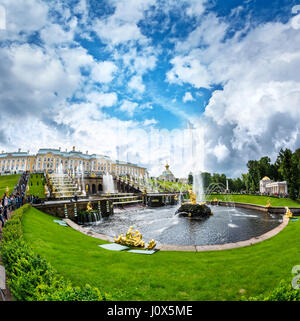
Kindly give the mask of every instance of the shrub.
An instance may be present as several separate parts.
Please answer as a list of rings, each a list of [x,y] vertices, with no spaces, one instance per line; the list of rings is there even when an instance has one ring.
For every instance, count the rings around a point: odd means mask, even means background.
[[[270,292],[267,296],[261,295],[256,297],[252,297],[247,300],[252,301],[300,301],[300,290],[293,289],[291,282],[285,281],[282,280],[277,288],[276,288]]]
[[[56,272],[50,264],[39,255],[35,254],[28,244],[23,240],[22,225],[22,217],[31,206],[27,204],[14,212],[11,219],[5,225],[3,232],[3,238],[0,247],[2,261],[5,266],[8,278],[8,285],[15,299],[22,301],[92,301],[107,300],[107,296],[102,296],[99,290],[88,285],[81,287],[73,287],[70,281],[66,280]]]

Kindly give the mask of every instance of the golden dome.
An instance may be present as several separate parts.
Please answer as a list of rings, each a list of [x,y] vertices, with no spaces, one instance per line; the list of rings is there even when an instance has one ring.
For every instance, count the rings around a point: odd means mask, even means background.
[[[268,177],[266,176],[261,180],[265,181],[269,181],[272,180]]]

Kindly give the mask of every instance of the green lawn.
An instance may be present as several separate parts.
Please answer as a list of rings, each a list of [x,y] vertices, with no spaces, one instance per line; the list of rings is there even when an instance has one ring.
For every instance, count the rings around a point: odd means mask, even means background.
[[[268,202],[269,199],[272,207],[281,206],[296,207],[300,207],[300,200],[296,200],[296,201],[289,199],[285,199],[267,196],[245,195],[237,195],[231,194],[227,195],[219,194],[214,194],[207,197],[207,200],[213,200],[216,198],[219,200],[228,200],[232,198],[234,202],[245,203],[261,205],[265,206]]]
[[[43,174],[31,174],[29,180],[29,185],[28,183],[29,189],[30,190],[26,193],[28,194],[36,196],[39,196],[39,198],[43,198],[45,197],[44,190],[44,186],[46,182]]]
[[[146,256],[130,253],[109,251],[96,246],[105,242],[82,234],[68,227],[64,227],[53,222],[53,217],[32,208],[25,214],[23,221],[24,238],[31,245],[35,252],[40,254],[50,262],[57,271],[77,285],[88,283],[112,295],[114,300],[241,300],[241,289],[246,290],[245,296],[255,296],[267,292],[276,287],[282,279],[292,280],[291,268],[295,265],[300,264],[300,221],[292,222],[280,233],[274,237],[261,243],[248,247],[217,252],[194,253],[190,252],[159,252],[153,255]]]
[[[0,176],[0,197],[2,198],[4,193],[6,192],[6,188],[8,185],[9,191],[9,195],[13,190],[16,185],[17,185],[20,175],[16,174],[12,175],[6,175]]]
[[[187,190],[192,189],[192,185],[180,183],[181,182],[168,182],[157,180],[161,187],[166,188],[167,190],[176,192],[177,190],[179,193],[180,189],[182,192],[189,191]]]

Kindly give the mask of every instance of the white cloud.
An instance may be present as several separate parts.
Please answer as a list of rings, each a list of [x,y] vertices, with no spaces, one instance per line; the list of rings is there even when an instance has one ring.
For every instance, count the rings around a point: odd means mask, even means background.
[[[131,89],[136,90],[141,93],[143,93],[145,90],[145,85],[143,84],[142,77],[137,75],[132,77],[128,84],[128,87]]]
[[[213,150],[213,151],[217,158],[218,162],[222,162],[223,161],[229,156],[229,152],[228,148],[224,145],[219,143]]]
[[[43,1],[37,0],[27,0],[21,4],[19,0],[1,0],[1,3],[5,9],[6,13],[6,28],[5,32],[0,32],[0,41],[4,39],[9,39],[10,41],[18,39],[19,40],[29,34],[33,32],[42,28],[47,22],[48,6]],[[21,31],[24,35],[20,36]]]
[[[187,15],[192,16],[198,16],[202,15],[205,10],[204,3],[205,5],[206,0],[190,0],[186,2],[189,4],[189,5],[186,10]]]
[[[154,118],[150,119],[146,119],[143,123],[144,126],[154,125],[158,123],[159,122],[155,119]]]
[[[138,106],[139,105],[135,102],[133,102],[126,100],[125,100],[120,107],[120,110],[123,111],[127,113],[131,116],[132,116],[134,112]]]
[[[210,83],[211,85],[212,79],[210,73],[206,67],[199,62],[199,60],[195,58],[187,56],[177,56],[170,61],[174,65],[172,69],[167,73],[167,79],[170,83],[174,83],[179,84],[188,83],[197,88],[210,88]]]
[[[89,93],[87,96],[87,100],[99,106],[100,107],[110,107],[116,104],[118,99],[117,94],[115,93],[107,93],[95,92],[96,91]]]
[[[277,23],[267,23],[254,29],[243,39],[234,38],[223,43],[219,42],[204,50],[198,52],[200,59],[205,56],[207,66],[215,82],[224,84],[224,88],[214,92],[205,111],[204,116],[207,129],[207,145],[211,147],[221,136],[220,146],[225,146],[232,156],[230,164],[228,157],[223,157],[223,150],[226,156],[225,148],[216,147],[214,153],[220,165],[233,172],[235,168],[240,168],[250,159],[256,159],[266,155],[271,156],[274,160],[280,148],[290,148],[294,150],[300,146],[300,111],[299,107],[300,97],[300,77],[297,71],[300,67],[300,34],[287,24]],[[211,160],[212,167],[216,164]],[[208,154],[208,159],[212,154]]]
[[[227,24],[223,22],[212,13],[207,15],[201,20],[201,24],[192,31],[185,40],[181,42],[177,42],[175,48],[177,52],[185,52],[190,50],[194,48],[198,48],[200,46],[208,45],[212,45],[221,41],[224,37],[226,33],[227,28],[228,28]]]
[[[77,23],[77,19],[73,18],[70,24],[71,26],[70,30],[66,31],[59,25],[57,24],[49,24],[42,29],[40,33],[41,39],[48,45],[60,45],[64,43],[67,43],[72,41],[74,37],[74,31],[76,27]]]
[[[157,49],[147,45],[142,47],[142,48],[138,53],[136,47],[132,46],[125,49],[128,49],[125,52],[117,50],[115,52],[114,58],[118,60],[118,59],[122,59],[125,66],[129,69],[131,73],[135,73],[139,75],[142,75],[148,71],[154,69],[156,65],[157,61],[157,56],[159,52]]]
[[[113,62],[109,61],[104,61],[102,62],[96,63],[93,67],[91,72],[91,76],[94,81],[102,83],[107,83],[112,81],[114,77],[115,72],[117,71],[117,67]]]
[[[195,101],[195,100],[191,93],[190,92],[186,92],[183,98],[183,102],[194,101]]]
[[[44,51],[39,47],[26,44],[18,46],[14,45],[9,48],[4,48],[0,50],[0,54],[7,57],[5,68],[9,68],[6,72],[6,79],[2,77],[0,81],[5,85],[10,77],[14,78],[13,87],[17,88],[14,94],[15,102],[18,102],[18,96],[22,100],[27,97],[43,103],[41,107],[46,105],[51,104],[50,97],[55,95],[60,98],[67,97],[71,95],[78,87],[80,83],[80,73],[76,73],[65,69],[65,67],[60,59],[55,55]],[[9,97],[9,88],[8,91],[2,91],[2,97],[6,96]],[[22,91],[25,90],[25,96]]]
[[[111,3],[115,8],[115,10],[113,14],[106,18],[97,19],[94,26],[94,30],[102,40],[111,44],[116,45],[130,41],[139,41],[144,42],[146,41],[146,37],[142,35],[138,26],[138,22],[143,18],[144,12],[150,5],[156,2],[153,0],[138,1],[132,0],[120,0],[116,1],[112,0]]]
[[[195,126],[206,127],[206,158],[207,170],[214,171],[225,171],[230,175],[239,175],[242,170],[246,170],[246,164],[249,159],[255,159],[268,155],[274,160],[280,148],[288,148],[295,149],[300,147],[300,110],[299,106],[300,98],[300,75],[298,71],[300,67],[300,33],[292,27],[291,22],[284,23],[274,22],[259,25],[249,31],[244,37],[239,37],[244,30],[238,32],[231,38],[227,38],[224,42],[224,36],[229,26],[211,13],[205,18],[201,20],[201,24],[182,41],[176,44],[175,57],[170,61],[174,67],[167,73],[167,81],[183,86],[187,83],[197,88],[209,88],[214,84],[220,84],[224,89],[214,91],[204,113]]]

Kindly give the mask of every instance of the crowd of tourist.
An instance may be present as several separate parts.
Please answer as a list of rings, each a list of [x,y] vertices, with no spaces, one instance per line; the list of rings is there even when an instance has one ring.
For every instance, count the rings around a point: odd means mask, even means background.
[[[15,210],[19,208],[23,205],[27,203],[35,204],[39,204],[43,201],[37,196],[31,195],[29,195],[26,197],[24,192],[16,192],[10,195],[9,196],[6,192],[0,200],[0,233],[5,223],[9,218],[10,213]]]
[[[9,218],[10,212],[22,206],[25,202],[25,200],[24,193],[20,194],[18,191],[16,194],[13,194],[9,196],[6,192],[0,200],[0,216],[1,226],[0,231],[1,231],[5,223]]]
[[[0,200],[0,232],[2,232],[2,229],[6,222],[9,218],[11,212],[19,208],[26,203],[38,204],[41,203],[41,199],[37,196],[31,195],[26,196],[26,188],[29,177],[28,173],[24,173],[20,178],[18,183],[14,190],[9,196],[6,191]]]

